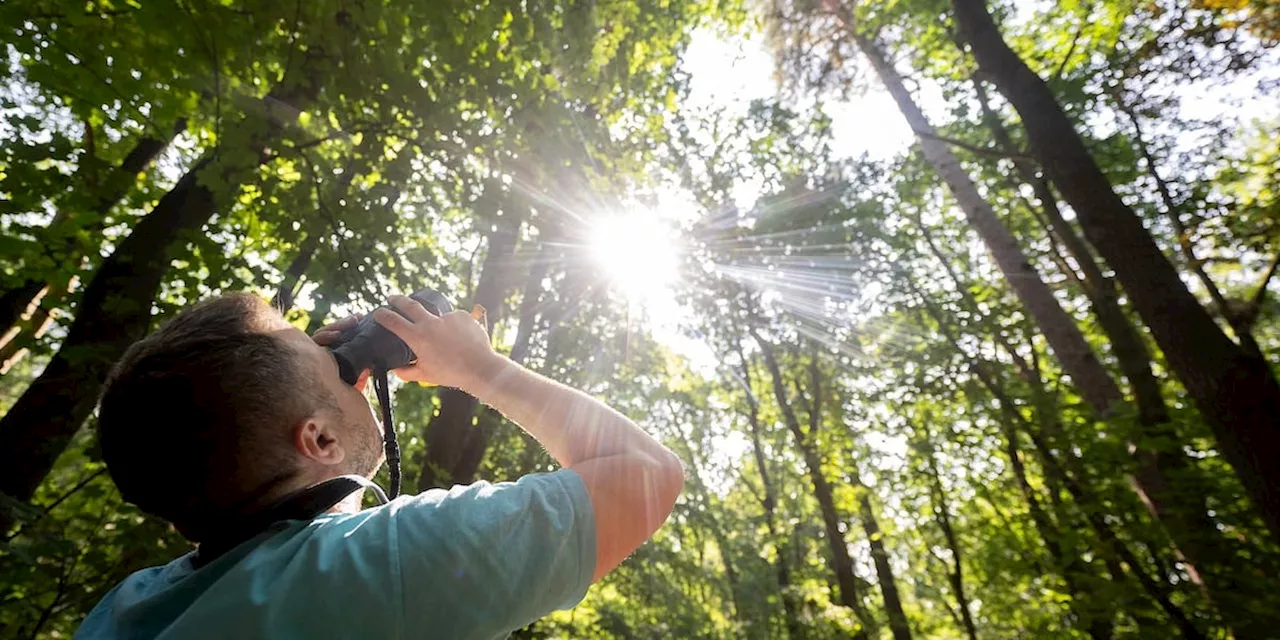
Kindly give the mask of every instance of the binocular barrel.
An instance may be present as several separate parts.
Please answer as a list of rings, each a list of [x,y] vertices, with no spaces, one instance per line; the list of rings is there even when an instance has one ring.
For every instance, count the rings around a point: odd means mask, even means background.
[[[357,325],[345,331],[339,340],[329,346],[338,363],[342,380],[348,384],[354,384],[365,369],[388,371],[410,364],[417,358],[410,348],[393,333],[376,323],[372,314],[368,314]],[[431,289],[422,289],[408,297],[418,302],[430,313],[440,316],[453,310],[453,305],[440,293]],[[387,308],[399,313],[393,306]]]

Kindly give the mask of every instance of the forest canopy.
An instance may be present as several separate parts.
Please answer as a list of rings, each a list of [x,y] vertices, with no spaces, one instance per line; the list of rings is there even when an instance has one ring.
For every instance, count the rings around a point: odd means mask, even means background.
[[[94,422],[107,371],[131,344],[192,303],[230,290],[255,292],[303,331],[385,304],[388,294],[434,287],[465,309],[482,304],[495,349],[526,367],[608,401],[673,450],[685,466],[685,490],[665,526],[577,605],[516,632],[518,638],[1267,638],[1280,634],[1280,277],[1280,4],[1274,1],[757,0],[209,1],[11,0],[0,8],[0,637],[68,638],[108,589],[136,570],[168,562],[192,548],[173,527],[122,500],[103,463]],[[552,470],[544,448],[499,413],[458,390],[398,383],[393,400],[408,492]]]

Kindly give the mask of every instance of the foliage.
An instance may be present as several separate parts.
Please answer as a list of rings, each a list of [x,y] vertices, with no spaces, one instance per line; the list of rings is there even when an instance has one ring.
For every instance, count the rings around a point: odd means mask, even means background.
[[[1280,550],[1190,398],[1120,291],[1115,303],[1139,337],[1169,416],[1159,434],[1130,405],[1136,392],[1084,259],[1109,283],[1111,272],[1086,243],[1083,256],[1063,237],[1076,223],[1068,205],[1053,220],[1019,120],[970,59],[946,2],[839,3],[779,0],[760,7],[696,0],[482,2],[138,3],[29,1],[0,6],[5,62],[0,69],[0,305],[19,303],[1,338],[0,411],[11,408],[64,344],[89,282],[189,171],[213,196],[212,215],[168,244],[159,290],[149,300],[154,325],[200,297],[245,288],[274,299],[301,328],[380,303],[386,292],[432,286],[465,303],[496,289],[495,345],[530,368],[604,398],[670,446],[686,464],[686,489],[667,525],[571,611],[555,613],[516,633],[515,638],[770,638],[1243,637],[1276,621]],[[1047,82],[1108,179],[1224,328],[1271,359],[1280,341],[1273,281],[1277,260],[1277,121],[1200,118],[1186,103],[1222,81],[1249,88],[1243,104],[1263,104],[1276,61],[1273,2],[1140,3],[1112,1],[993,5],[1008,43]],[[90,415],[29,501],[5,500],[2,523],[14,522],[0,548],[0,631],[7,637],[67,637],[108,588],[137,568],[166,562],[189,548],[176,531],[119,500],[99,457]],[[854,33],[884,49],[939,133],[1128,398],[1105,416],[1086,403],[924,156],[916,148],[881,158],[840,156],[834,115],[877,84]],[[645,318],[646,304],[615,288],[589,251],[593,226],[608,213],[678,192],[697,213],[681,221],[680,277],[672,292],[679,318]],[[758,17],[777,58],[785,99],[756,100],[740,112],[691,107],[685,61],[699,26],[752,33]],[[1147,450],[1178,456],[1180,501],[1214,530],[1205,545],[1232,563],[1232,590],[1186,557],[1184,521],[1154,514],[1134,487]],[[465,433],[483,433],[470,476],[497,481],[554,467],[550,456],[515,425],[482,411]],[[396,389],[395,410],[408,479],[420,475],[446,393],[410,384]],[[299,76],[317,88],[312,101],[280,99]]]

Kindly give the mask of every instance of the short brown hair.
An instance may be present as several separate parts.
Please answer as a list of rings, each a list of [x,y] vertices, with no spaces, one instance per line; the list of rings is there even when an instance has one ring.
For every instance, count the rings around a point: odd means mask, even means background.
[[[288,428],[334,402],[290,345],[266,332],[281,327],[280,316],[258,296],[238,292],[210,299],[180,313],[156,332],[131,346],[111,372],[99,404],[98,431],[104,460],[123,497],[145,511],[168,520],[193,542],[202,541],[239,509],[296,472]]]

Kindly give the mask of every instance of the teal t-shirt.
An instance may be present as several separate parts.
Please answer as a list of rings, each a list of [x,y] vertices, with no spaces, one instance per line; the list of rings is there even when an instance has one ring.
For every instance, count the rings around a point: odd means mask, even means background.
[[[188,554],[166,565],[137,571],[106,595],[90,613],[76,634],[76,639],[203,638],[401,638],[499,639],[552,611],[573,607],[583,598],[594,574],[596,547],[594,516],[584,484],[576,472],[569,469],[526,476],[513,483],[479,483],[400,497],[386,505],[350,514],[327,514],[309,522],[287,522],[195,570]]]

